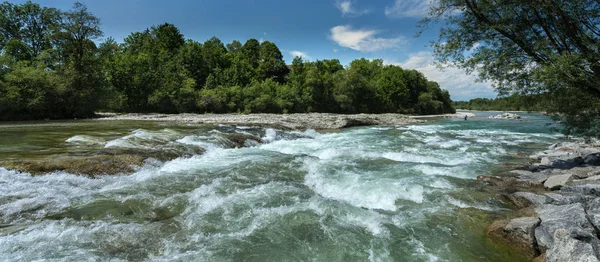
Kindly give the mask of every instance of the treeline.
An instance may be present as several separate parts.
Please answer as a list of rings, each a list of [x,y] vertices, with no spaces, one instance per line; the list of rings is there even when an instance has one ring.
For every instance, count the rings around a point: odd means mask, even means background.
[[[549,100],[548,94],[537,94],[535,95],[514,95],[506,97],[499,97],[494,99],[482,98],[477,98],[466,101],[452,101],[454,108],[459,109],[471,110],[486,111],[547,111]]]
[[[121,44],[110,38],[97,45],[95,41],[103,36],[98,18],[91,14],[83,4],[77,2],[69,12],[46,7],[30,2],[19,5],[4,2],[0,7],[0,64],[0,120],[77,118],[93,116],[95,111],[179,113],[183,112],[248,113],[262,112],[279,113],[312,112],[357,113],[377,113],[392,112],[416,114],[432,114],[454,112],[448,92],[439,88],[437,83],[429,81],[419,72],[383,64],[381,60],[358,59],[345,68],[337,59],[308,62],[297,56],[291,65],[286,65],[281,52],[273,42],[249,39],[243,44],[237,40],[225,45],[218,38],[214,37],[202,43],[186,39],[174,25],[166,23],[130,34]]]

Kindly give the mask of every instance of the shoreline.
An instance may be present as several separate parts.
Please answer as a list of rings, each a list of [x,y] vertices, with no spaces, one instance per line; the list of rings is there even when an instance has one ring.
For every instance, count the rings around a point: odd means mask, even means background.
[[[392,126],[397,126],[427,122],[423,119],[436,118],[463,118],[466,114],[469,118],[476,115],[472,113],[457,113],[453,114],[434,115],[422,116],[413,116],[389,113],[383,114],[343,114],[321,113],[276,114],[192,114],[188,113],[176,114],[140,113],[116,114],[107,113],[103,114],[99,114],[99,118],[93,120],[130,120],[153,121],[168,121],[180,123],[201,124],[214,124],[237,125],[264,127],[271,127],[286,130],[304,130],[308,129],[323,130],[331,130],[359,126],[385,125]]]
[[[516,251],[529,256],[536,261],[600,261],[600,140],[589,142],[580,141],[564,142],[552,145],[548,149],[529,156],[534,162],[521,168],[489,176],[480,176],[476,179],[487,184],[497,199],[511,207],[513,211],[509,218],[495,221],[488,227],[486,234],[495,242],[501,243]]]

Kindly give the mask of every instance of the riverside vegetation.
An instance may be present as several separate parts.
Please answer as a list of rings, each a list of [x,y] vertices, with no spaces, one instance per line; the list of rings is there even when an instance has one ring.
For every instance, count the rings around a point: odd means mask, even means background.
[[[185,38],[175,26],[167,23],[151,27],[141,32],[133,32],[120,44],[110,37],[97,46],[96,42],[103,36],[100,26],[100,20],[88,11],[85,5],[76,2],[70,11],[63,11],[29,2],[20,5],[4,2],[0,7],[0,120],[83,118],[93,116],[95,111],[180,113],[191,112],[296,113],[300,112],[433,114],[454,112],[448,92],[441,89],[437,83],[428,80],[418,71],[383,64],[382,60],[358,59],[345,68],[337,59],[308,61],[296,56],[290,66],[286,64],[278,47],[273,42],[250,39],[243,44],[237,40],[225,45],[216,36],[202,43]]]

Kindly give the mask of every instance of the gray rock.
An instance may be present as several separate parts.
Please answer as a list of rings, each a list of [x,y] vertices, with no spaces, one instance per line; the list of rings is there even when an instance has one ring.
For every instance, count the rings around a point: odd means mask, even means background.
[[[585,232],[583,235],[575,234],[566,229],[557,229],[553,235],[554,246],[547,250],[546,256],[547,262],[563,262],[567,261],[590,262],[600,261],[597,257],[596,249],[599,241],[594,237],[590,238],[589,239]]]
[[[534,173],[533,172],[525,170],[512,170],[508,172],[511,173],[519,175],[520,177],[525,176],[530,176]]]
[[[549,166],[553,168],[562,169],[570,169],[578,166],[584,163],[584,159],[579,156],[575,156],[577,157],[566,158],[562,158],[553,160]]]
[[[542,172],[529,172],[529,174],[527,174],[523,173],[523,174],[519,176],[520,180],[524,180],[532,182],[535,184],[543,184],[550,176],[549,174]]]
[[[578,193],[586,195],[596,196],[600,196],[600,184],[584,184],[582,185],[565,186],[561,188],[562,193],[563,192],[567,192]]]
[[[529,192],[516,192],[512,194],[510,194],[516,198],[520,198],[525,200],[536,207],[540,207],[551,202],[549,200],[545,195],[540,195]]]
[[[549,177],[544,183],[544,187],[549,188],[547,189],[554,190],[559,189],[567,184],[567,183],[572,181],[572,175],[570,174],[567,174],[563,175],[557,175]]]
[[[578,179],[584,179],[593,176],[600,175],[600,167],[589,166],[587,167],[577,167],[573,168],[568,171],[569,173],[573,174],[574,177]]]
[[[600,164],[600,153],[594,153],[596,154],[591,154],[587,155],[583,158],[583,162],[588,165],[599,166]]]
[[[545,196],[549,198],[549,203],[555,205],[567,205],[575,203],[585,203],[591,199],[593,199],[593,197],[579,194],[572,194],[568,195],[553,193],[546,193]]]
[[[584,156],[596,154],[598,154],[600,153],[600,149],[598,148],[592,147],[588,147],[586,148],[580,148],[577,152],[579,155]]]
[[[565,229],[569,232],[581,232],[578,234],[584,234],[582,232],[592,235],[595,233],[593,226],[588,220],[586,216],[586,213],[581,202],[568,205],[546,205],[536,208],[536,212],[539,214],[541,221],[540,226],[535,229],[535,235],[537,239],[538,246],[543,248],[550,249],[554,246],[554,239],[553,237],[556,230],[561,229]]]
[[[535,228],[540,224],[541,220],[536,217],[519,217],[521,218],[516,218],[509,221],[507,225],[504,227],[505,231],[513,235],[517,236],[533,246],[535,239]]]
[[[549,157],[542,157],[541,160],[540,164],[546,166],[551,166],[552,162]]]

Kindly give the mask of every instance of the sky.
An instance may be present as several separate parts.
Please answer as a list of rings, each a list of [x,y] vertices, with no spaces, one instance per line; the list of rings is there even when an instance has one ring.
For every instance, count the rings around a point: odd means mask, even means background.
[[[104,38],[113,37],[118,43],[131,33],[141,31],[151,26],[167,22],[176,25],[186,38],[202,42],[214,36],[218,37],[225,44],[237,39],[242,43],[251,38],[274,42],[280,49],[286,62],[290,63],[295,56],[301,56],[306,60],[339,59],[342,64],[347,65],[353,60],[358,58],[381,59],[387,64],[399,65],[403,68],[420,70],[428,79],[438,82],[441,87],[449,91],[453,100],[466,100],[478,97],[494,98],[496,95],[490,83],[478,83],[475,75],[467,75],[463,70],[456,68],[441,69],[435,66],[430,42],[438,39],[438,29],[435,25],[416,38],[417,22],[427,15],[428,4],[432,0],[290,0],[169,0],[79,0],[87,5],[90,12],[101,19]],[[71,8],[74,1],[64,0],[35,0],[39,5],[67,10]],[[9,2],[22,3],[26,0],[14,0]]]

